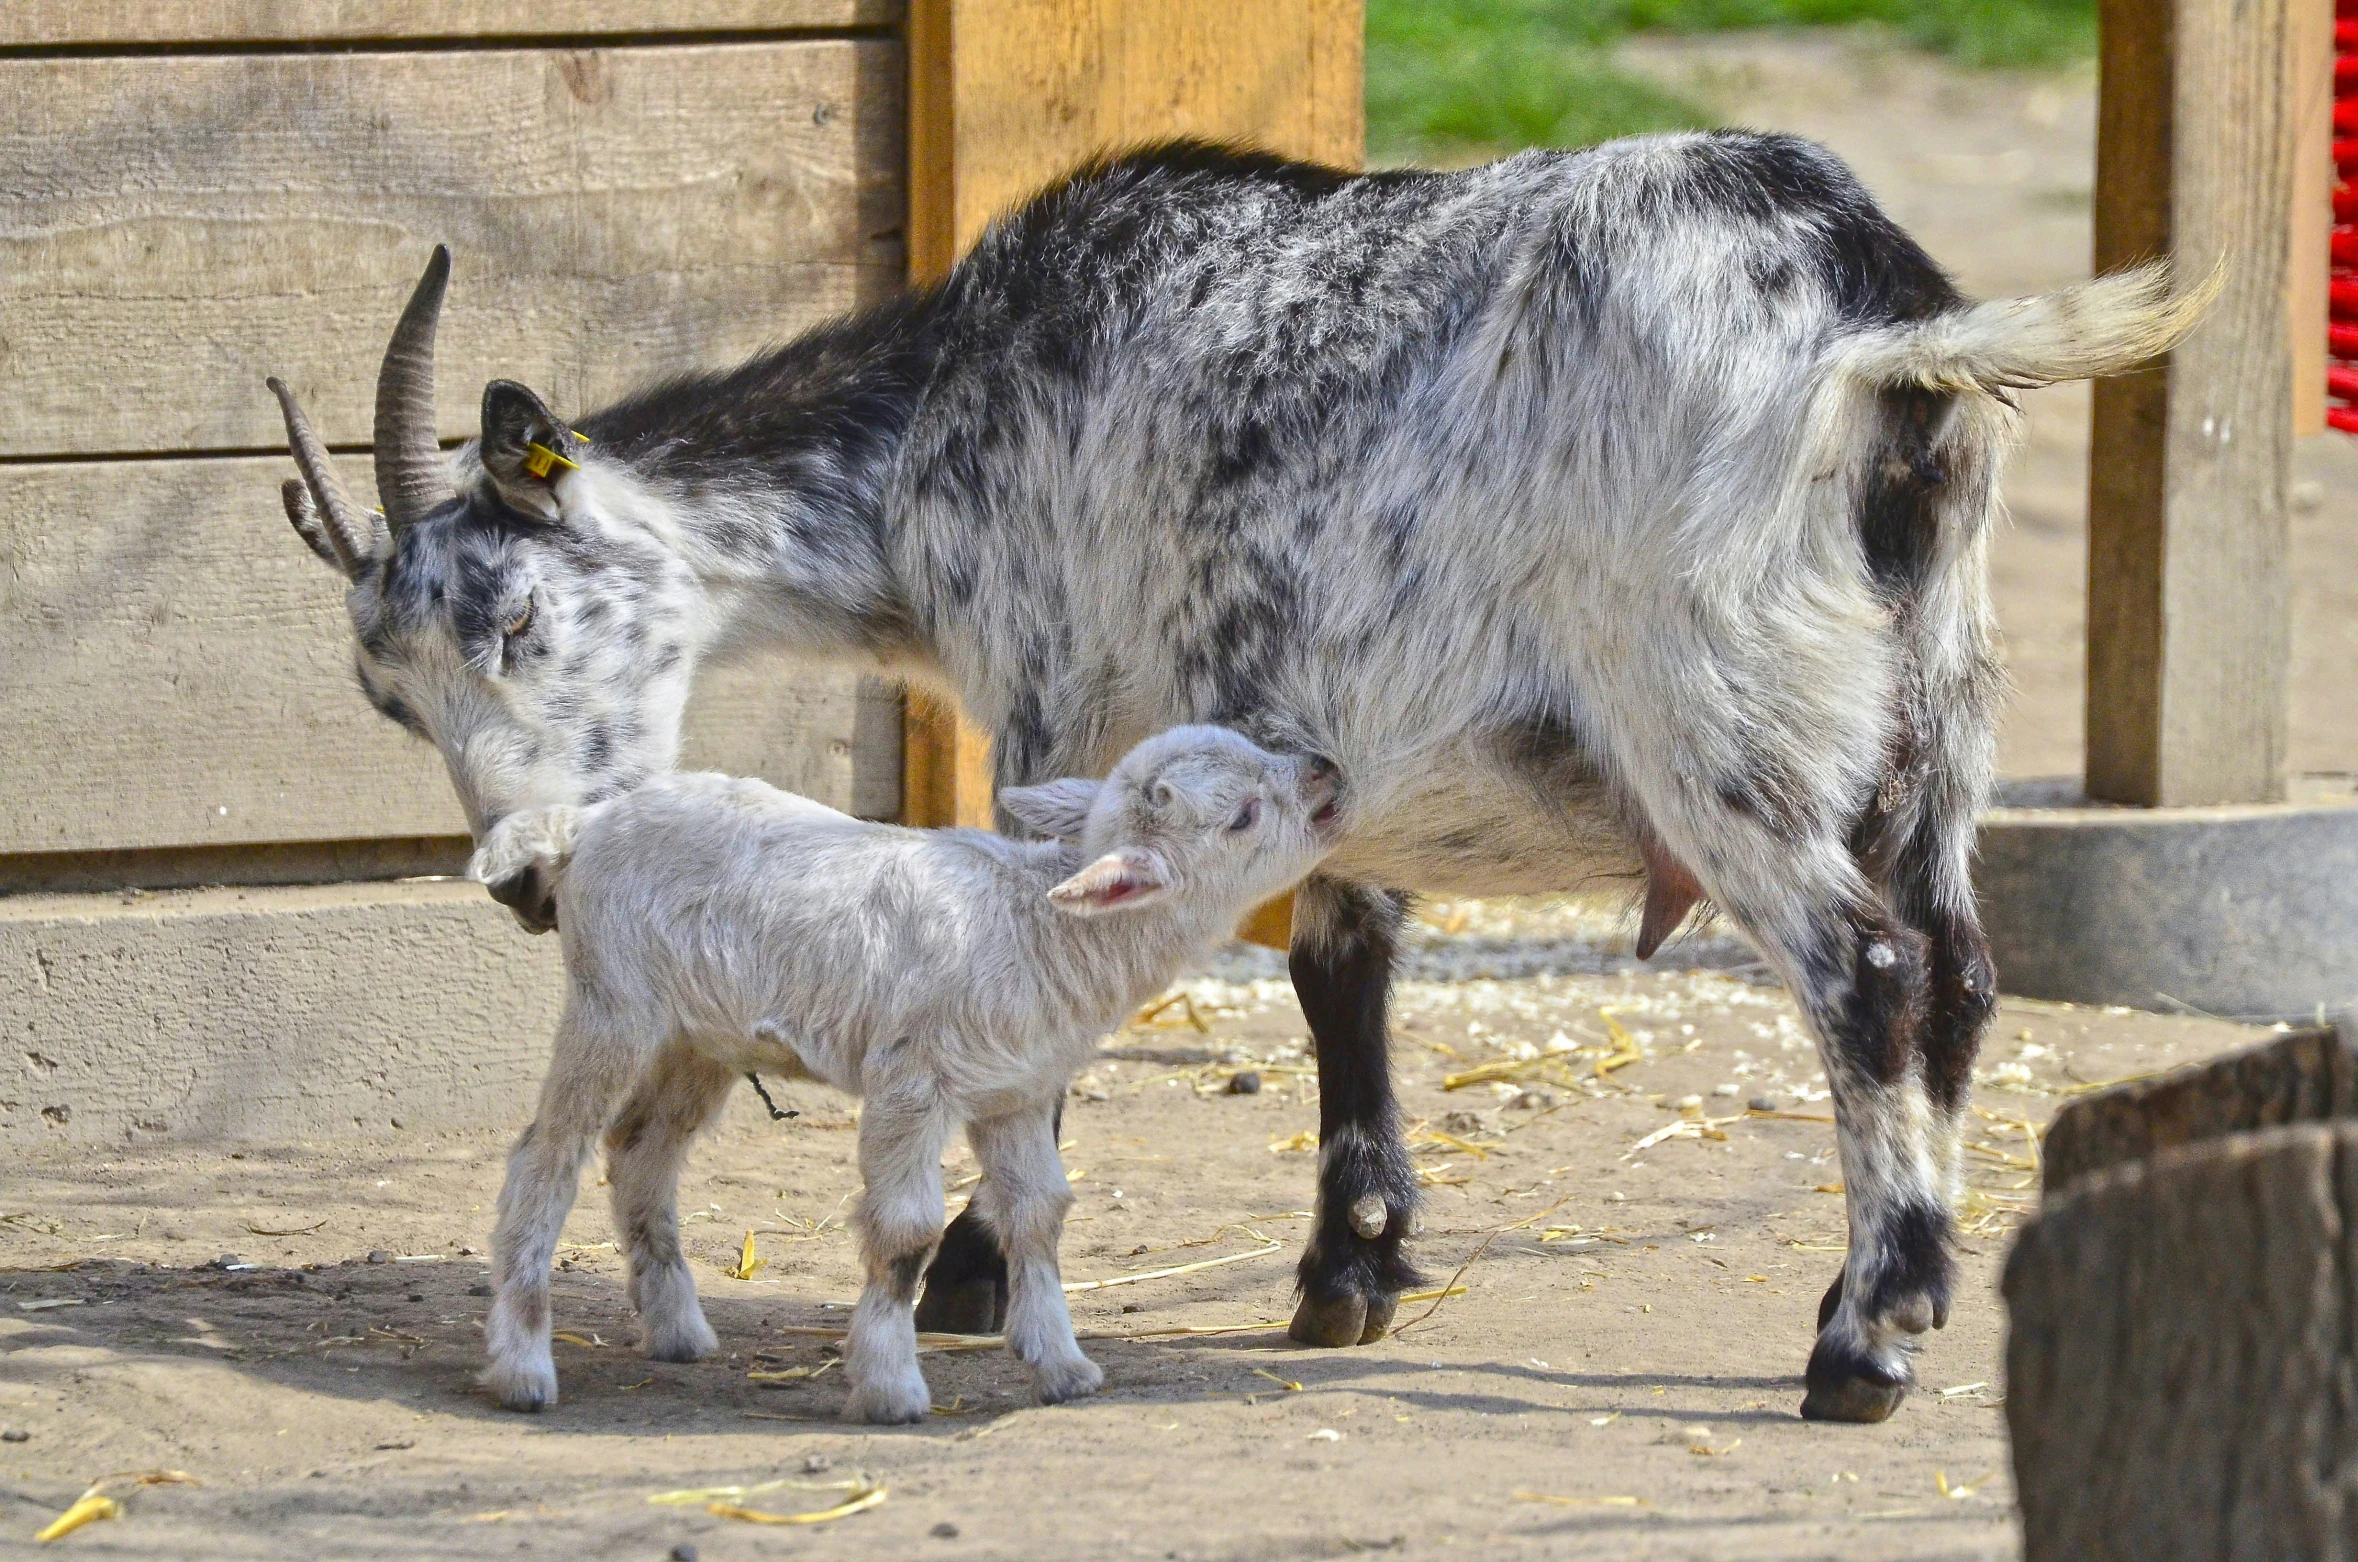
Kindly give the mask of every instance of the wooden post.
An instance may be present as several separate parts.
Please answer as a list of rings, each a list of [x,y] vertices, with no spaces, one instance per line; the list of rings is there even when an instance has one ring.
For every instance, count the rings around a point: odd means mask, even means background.
[[[1355,168],[1364,154],[1362,0],[1258,0],[1242,5],[1208,5],[1199,0],[912,0],[908,21],[910,136],[909,258],[913,283],[938,279],[997,215],[1094,153],[1179,135],[1245,142],[1290,155]],[[988,738],[931,699],[912,693],[907,727],[906,816],[911,824],[991,823]],[[1255,925],[1268,937],[1280,932],[1265,915]]]
[[[2271,801],[2281,799],[2288,718],[2289,601],[2288,532],[2284,504],[2294,410],[2287,271],[2298,150],[2309,118],[2292,86],[2302,73],[2303,0],[2100,0],[2101,78],[2095,208],[2097,271],[2169,255],[2189,285],[2224,263],[2227,285],[2206,323],[2163,366],[2096,385],[2092,442],[2086,781],[2091,798],[2149,806]]]

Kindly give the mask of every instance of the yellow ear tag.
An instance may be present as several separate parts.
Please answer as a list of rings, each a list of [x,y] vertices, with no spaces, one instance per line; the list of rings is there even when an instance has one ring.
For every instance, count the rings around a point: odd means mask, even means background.
[[[525,470],[536,479],[547,479],[553,468],[559,467],[569,470],[578,469],[578,463],[549,447],[536,442],[529,442],[526,447]]]

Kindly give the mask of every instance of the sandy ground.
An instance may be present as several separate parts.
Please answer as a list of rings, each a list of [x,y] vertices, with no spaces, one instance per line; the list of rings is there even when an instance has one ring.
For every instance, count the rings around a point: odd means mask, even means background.
[[[1433,1191],[1421,1262],[1466,1287],[1384,1345],[1334,1354],[1291,1349],[1282,1332],[1314,1166],[1302,1137],[1317,1121],[1300,1014],[1272,967],[1238,963],[1192,987],[1197,1016],[1124,1034],[1077,1085],[1066,1126],[1079,1200],[1065,1256],[1077,1317],[1109,1379],[1103,1397],[1054,1410],[1031,1405],[1021,1369],[996,1350],[927,1357],[940,1415],[920,1428],[870,1432],[837,1424],[839,1376],[761,1381],[750,1374],[826,1366],[830,1329],[857,1286],[843,1215],[855,1188],[845,1104],[810,1092],[795,1123],[774,1126],[747,1099],[697,1155],[684,1195],[691,1250],[725,1356],[690,1367],[637,1358],[604,1208],[590,1187],[556,1285],[564,1404],[539,1418],[499,1413],[471,1389],[503,1135],[131,1152],[12,1164],[0,1206],[0,1555],[31,1554],[30,1534],[105,1472],[179,1468],[203,1484],[149,1488],[59,1549],[138,1557],[688,1556],[1296,1558],[1356,1555],[1939,1558],[2012,1556],[1994,1276],[2031,1182],[2027,1136],[2069,1089],[2201,1056],[2254,1034],[2219,1022],[2010,1002],[1984,1065],[1960,1303],[1918,1362],[1925,1388],[1882,1428],[1810,1427],[1795,1418],[1817,1296],[1837,1265],[1844,1232],[1821,1085],[1789,1002],[1723,941],[1690,941],[1649,971],[1599,954],[1590,925],[1528,908],[1443,906],[1402,990],[1395,1057]],[[1719,40],[1640,52],[1736,117],[1831,141],[1976,292],[2032,289],[2085,272],[2090,96],[2086,79],[1968,77],[1847,42]],[[2006,735],[2012,773],[2077,769],[2085,395],[2063,390],[2038,397],[1996,568],[2022,698]],[[2358,710],[2339,695],[2358,633],[2348,547],[2358,516],[2347,446],[2303,452],[2294,758],[2298,769],[2358,769]],[[653,1495],[782,1479],[741,1506],[795,1512],[844,1500],[827,1482],[882,1481],[881,1505],[814,1528],[766,1528]],[[766,1264],[747,1281],[725,1275],[749,1229]],[[1489,1062],[1522,1077],[1445,1089],[1448,1076]],[[1249,1062],[1264,1088],[1235,1095],[1224,1081]]]
[[[2063,1091],[2200,1056],[2253,1034],[2220,1022],[2010,1003],[1983,1071],[1959,1305],[1919,1358],[1924,1389],[1881,1428],[1808,1426],[1795,1416],[1818,1294],[1837,1266],[1845,1227],[1821,1081],[1791,1005],[1728,940],[1691,940],[1654,972],[1572,936],[1564,914],[1441,905],[1401,988],[1396,1054],[1431,1201],[1420,1261],[1465,1286],[1383,1345],[1341,1353],[1294,1349],[1282,1334],[1312,1180],[1315,1090],[1290,989],[1245,955],[1187,987],[1202,1033],[1178,1010],[1119,1035],[1075,1085],[1065,1127],[1078,1198],[1065,1259],[1077,1319],[1108,1379],[1102,1397],[1051,1410],[1033,1405],[1021,1367],[997,1350],[928,1355],[938,1418],[914,1430],[842,1426],[838,1374],[764,1383],[751,1374],[827,1365],[833,1328],[858,1284],[843,1217],[856,1186],[844,1103],[808,1088],[799,1121],[772,1125],[746,1097],[697,1155],[683,1193],[690,1253],[725,1355],[691,1367],[638,1358],[602,1199],[586,1186],[555,1291],[563,1404],[536,1418],[499,1412],[472,1389],[502,1145],[488,1135],[387,1144],[132,1152],[13,1166],[0,1218],[0,1428],[30,1437],[0,1446],[0,1556],[108,1471],[179,1468],[205,1484],[154,1488],[66,1543],[92,1555],[201,1558],[478,1556],[659,1558],[684,1541],[705,1556],[1325,1558],[1372,1550],[1481,1556],[2001,1558],[2013,1554],[1994,1281],[2009,1223],[2030,1197],[2030,1144]],[[788,1532],[649,1500],[669,1489],[881,1480],[883,1504],[826,1526]],[[780,1487],[740,1504],[772,1512],[827,1507],[843,1492]],[[745,1281],[726,1276],[749,1229],[766,1264]],[[1249,1066],[1258,1094],[1228,1087]]]

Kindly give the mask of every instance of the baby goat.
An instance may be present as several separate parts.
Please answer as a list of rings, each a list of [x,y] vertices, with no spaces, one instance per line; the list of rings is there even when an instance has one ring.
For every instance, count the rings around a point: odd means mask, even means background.
[[[865,1190],[856,1220],[867,1280],[845,1348],[849,1420],[921,1421],[932,1401],[917,1362],[912,1300],[945,1216],[939,1161],[948,1133],[962,1123],[984,1176],[973,1205],[1009,1255],[1008,1347],[1031,1367],[1044,1403],[1094,1392],[1102,1374],[1078,1349],[1063,1299],[1056,1248],[1070,1197],[1054,1137],[1056,1105],[1099,1037],[1232,929],[1245,911],[1306,875],[1332,846],[1338,810],[1331,766],[1272,755],[1223,727],[1170,730],[1136,745],[1103,783],[1075,778],[1001,792],[1001,804],[1047,840],[1029,843],[968,829],[921,831],[861,821],[755,781],[705,774],[667,775],[606,803],[519,812],[490,834],[471,870],[488,883],[531,871],[553,897],[568,971],[568,998],[536,1118],[516,1143],[499,1203],[485,1384],[511,1409],[555,1403],[548,1286],[551,1257],[593,1135],[604,1127],[614,1216],[649,1357],[692,1361],[717,1348],[679,1249],[675,1185],[688,1145],[746,1071],[816,1079],[866,1099],[857,1148]]]

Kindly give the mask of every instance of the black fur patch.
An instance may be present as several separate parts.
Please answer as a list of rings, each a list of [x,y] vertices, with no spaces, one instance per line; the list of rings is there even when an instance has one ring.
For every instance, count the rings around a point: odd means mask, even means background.
[[[1948,477],[1937,443],[1954,397],[1912,387],[1884,389],[1879,395],[1880,436],[1869,457],[1867,473],[1858,497],[1857,523],[1869,570],[1880,591],[1890,600],[1913,596],[1920,589],[1938,544],[1938,504]]]
[[[1883,1317],[1908,1300],[1921,1295],[1931,1299],[1936,1318],[1947,1318],[1950,1302],[1952,1220],[1946,1210],[1932,1205],[1908,1204],[1891,1213],[1873,1235],[1879,1260],[1865,1310],[1869,1317]]]

